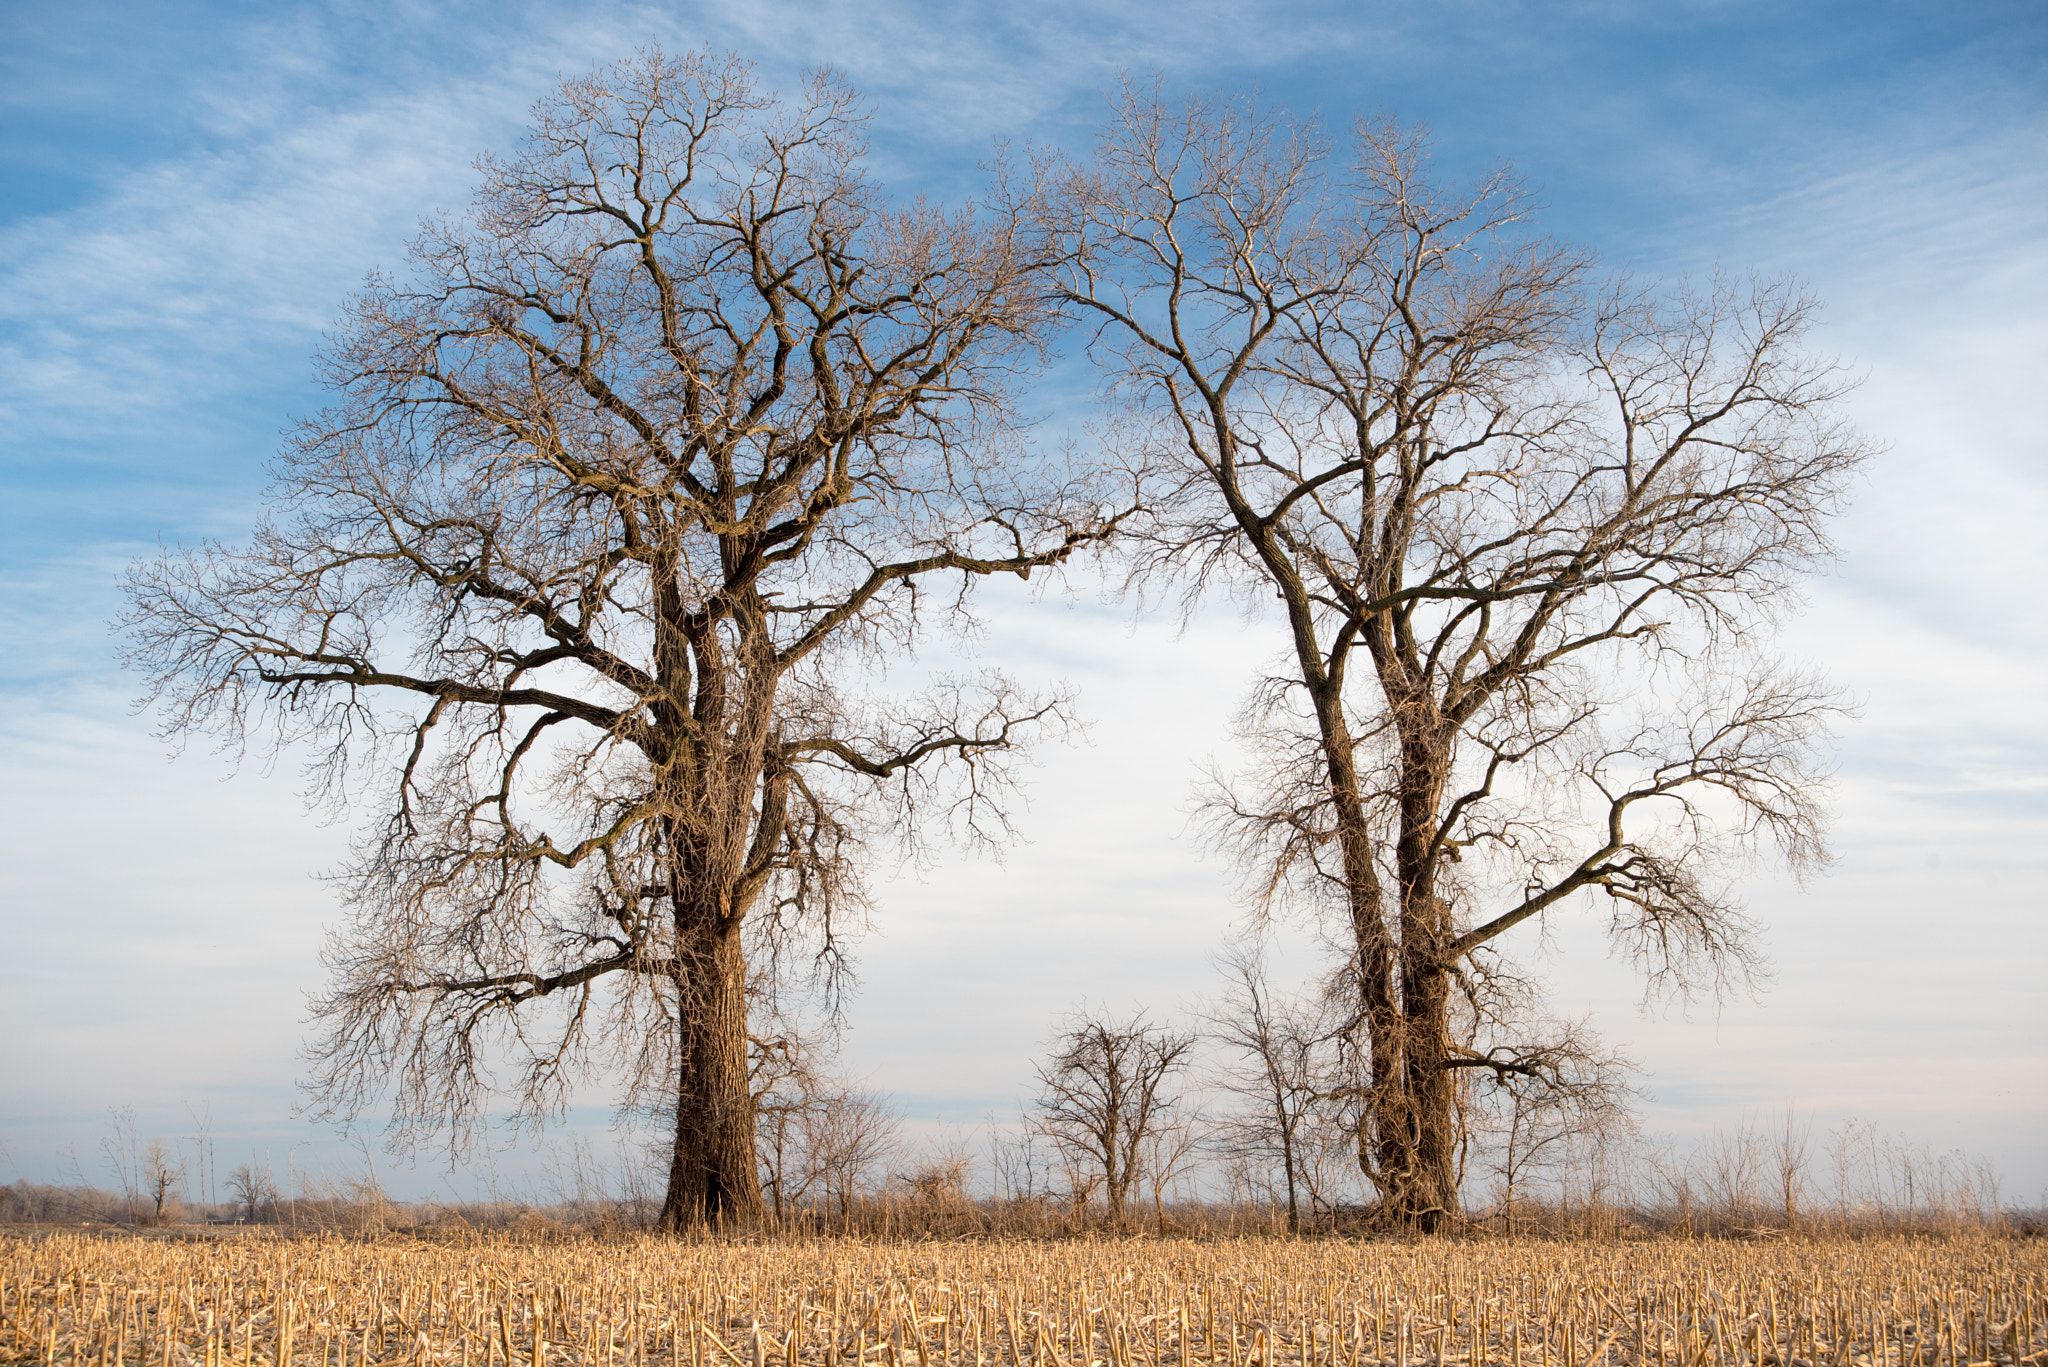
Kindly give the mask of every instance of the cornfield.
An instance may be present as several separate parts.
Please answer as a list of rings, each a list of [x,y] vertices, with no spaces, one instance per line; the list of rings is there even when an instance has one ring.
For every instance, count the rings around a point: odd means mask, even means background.
[[[1152,1239],[869,1244],[849,1240],[773,1243],[478,1239],[434,1241],[250,1236],[172,1240],[0,1236],[0,1359],[82,1367],[804,1367],[1491,1367],[1961,1367],[2048,1362],[2048,1246],[1996,1238],[1846,1240],[1378,1243]]]

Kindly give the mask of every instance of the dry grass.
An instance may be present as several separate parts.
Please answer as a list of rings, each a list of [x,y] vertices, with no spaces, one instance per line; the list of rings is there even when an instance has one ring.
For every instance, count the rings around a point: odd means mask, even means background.
[[[1137,1240],[870,1244],[841,1240],[755,1244],[478,1238],[457,1234],[444,1241],[243,1236],[190,1240],[0,1235],[0,1359],[103,1367],[356,1367],[371,1363],[521,1367],[600,1363],[605,1367],[931,1367],[938,1363],[1007,1367],[1482,1367],[1951,1367],[2048,1362],[2048,1246],[1992,1237],[1863,1240],[1391,1243]]]

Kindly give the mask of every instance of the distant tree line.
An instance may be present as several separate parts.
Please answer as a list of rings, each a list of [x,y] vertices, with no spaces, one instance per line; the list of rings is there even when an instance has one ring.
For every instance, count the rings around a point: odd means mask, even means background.
[[[868,1237],[1065,1236],[1108,1230],[1172,1235],[1355,1234],[1382,1227],[1340,1120],[1298,1121],[1286,1138],[1277,1114],[1240,1104],[1255,1070],[1232,1066],[1229,1035],[1210,1029],[1195,1033],[1082,1012],[1070,1018],[1042,1069],[1055,1084],[1013,1124],[914,1142],[883,1095],[831,1085],[808,1098],[812,1123],[784,1131],[779,1149],[764,1104],[762,1178],[772,1209],[753,1229]],[[2048,1234],[2048,1209],[2005,1192],[1994,1164],[1959,1151],[1941,1152],[1853,1119],[1820,1134],[1792,1107],[1683,1144],[1516,1111],[1509,1101],[1474,1123],[1462,1174],[1464,1228],[1498,1234],[1741,1236],[1985,1231],[2026,1236]],[[20,1180],[0,1186],[0,1224],[134,1228],[207,1224],[361,1233],[409,1230],[603,1233],[657,1228],[664,1204],[659,1174],[631,1144],[607,1159],[582,1140],[554,1148],[544,1173],[510,1186],[492,1177],[465,1198],[394,1200],[368,1171],[279,1177],[261,1155],[233,1166],[213,1201],[194,1182],[193,1137],[147,1140],[175,1155],[167,1189],[127,1185],[109,1146],[97,1168],[115,1185],[95,1185],[82,1170],[68,1186]],[[1163,1067],[1160,1048],[1196,1039],[1203,1057]],[[1116,1189],[1100,1137],[1119,1133]],[[114,1139],[130,1132],[126,1110],[115,1112]]]

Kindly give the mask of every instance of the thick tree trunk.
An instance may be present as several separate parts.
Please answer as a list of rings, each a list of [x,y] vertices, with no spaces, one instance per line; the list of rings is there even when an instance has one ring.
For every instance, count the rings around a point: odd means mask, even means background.
[[[1399,771],[1400,828],[1394,853],[1398,872],[1399,931],[1397,948],[1376,905],[1369,925],[1354,893],[1353,917],[1362,952],[1372,966],[1367,1003],[1373,1055],[1373,1077],[1360,1136],[1360,1162],[1381,1193],[1384,1211],[1399,1223],[1431,1232],[1452,1221],[1458,1208],[1456,1157],[1459,1134],[1454,1074],[1450,1066],[1450,972],[1442,951],[1452,938],[1448,909],[1435,891],[1438,816],[1448,764],[1448,739],[1384,657],[1381,672],[1404,732]],[[1333,784],[1342,821],[1347,790]],[[1341,775],[1355,785],[1355,772]]]
[[[1413,1147],[1409,1182],[1403,1194],[1401,1218],[1426,1231],[1438,1230],[1454,1216],[1457,1206],[1455,1154],[1458,1137],[1453,1070],[1449,1067],[1448,1034],[1449,975],[1431,961],[1429,947],[1423,946],[1413,957],[1411,970],[1403,974],[1407,1042],[1405,1078]]]
[[[1390,1176],[1405,1170],[1407,1154],[1405,1112],[1401,1104],[1404,1026],[1395,992],[1395,947],[1382,907],[1383,896],[1354,757],[1354,744],[1344,720],[1338,690],[1327,686],[1317,697],[1317,710],[1325,761],[1328,766],[1353,937],[1351,969],[1358,989],[1358,1013],[1365,1030],[1369,1084],[1358,1135],[1357,1159],[1364,1175],[1386,1196]],[[1310,659],[1307,643],[1302,643],[1303,661]]]
[[[1386,620],[1375,622],[1364,634],[1403,735],[1400,765],[1400,830],[1396,851],[1400,932],[1397,940],[1388,922],[1362,786],[1343,709],[1341,672],[1324,676],[1308,619],[1296,614],[1294,643],[1314,700],[1344,869],[1353,935],[1353,966],[1369,1051],[1370,1077],[1358,1137],[1358,1163],[1381,1195],[1384,1211],[1403,1223],[1434,1231],[1457,1210],[1455,1082],[1448,1064],[1450,975],[1439,954],[1450,938],[1446,909],[1434,891],[1438,812],[1447,775],[1451,736],[1430,704],[1413,687]]]
[[[1404,1080],[1410,1127],[1409,1180],[1400,1213],[1404,1220],[1426,1231],[1438,1229],[1454,1218],[1458,1209],[1455,1157],[1459,1135],[1454,1076],[1450,1065],[1450,967],[1443,950],[1454,938],[1448,906],[1437,894],[1438,827],[1453,740],[1432,705],[1413,693],[1402,695],[1390,690],[1405,734],[1401,750],[1401,831],[1397,850],[1401,887],[1401,965],[1405,1052]]]
[[[1337,801],[1352,920],[1354,965],[1368,1045],[1369,1086],[1360,1119],[1358,1159],[1364,1173],[1386,1199],[1402,1184],[1412,1164],[1405,1073],[1407,1028],[1395,990],[1395,948],[1382,907],[1382,892],[1355,787],[1356,775],[1346,754],[1343,780],[1332,785]]]
[[[709,1223],[748,1225],[765,1215],[755,1152],[755,1119],[747,1069],[747,1009],[744,960],[737,926],[722,930],[708,927],[696,934],[693,959],[702,967],[684,987],[680,1009],[679,1071],[671,1167],[659,1228],[668,1233]]]

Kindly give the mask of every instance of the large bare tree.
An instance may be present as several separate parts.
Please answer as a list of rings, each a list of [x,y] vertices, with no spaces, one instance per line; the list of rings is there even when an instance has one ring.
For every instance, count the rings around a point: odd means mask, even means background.
[[[1386,122],[1361,125],[1346,158],[1314,129],[1242,102],[1126,93],[1089,162],[1069,168],[1063,197],[1064,297],[1093,327],[1093,350],[1156,453],[1178,464],[1155,561],[1194,593],[1222,578],[1280,608],[1288,635],[1287,665],[1247,706],[1253,766],[1216,795],[1221,831],[1251,870],[1260,901],[1299,894],[1333,911],[1342,930],[1364,1101],[1358,1158],[1393,1215],[1432,1226],[1455,1212],[1458,1069],[1498,1066],[1514,1025],[1487,987],[1504,935],[1551,912],[1604,898],[1616,942],[1660,985],[1684,990],[1742,978],[1757,957],[1750,926],[1726,890],[1726,860],[1763,838],[1803,867],[1823,855],[1812,741],[1833,704],[1823,686],[1769,664],[1763,631],[1805,565],[1828,550],[1823,524],[1865,449],[1832,413],[1845,381],[1799,348],[1814,305],[1786,284],[1720,281],[1667,293],[1593,280],[1588,258],[1530,234],[1527,203],[1504,174],[1461,189],[1431,178],[1421,135]]]
[[[852,92],[822,77],[787,102],[767,95],[739,61],[649,53],[565,85],[535,107],[530,135],[515,156],[485,159],[471,212],[426,223],[404,279],[374,278],[349,308],[328,357],[335,406],[300,427],[283,454],[271,514],[248,545],[170,554],[133,571],[130,642],[169,729],[315,746],[314,786],[330,796],[372,791],[383,804],[345,877],[349,918],[332,939],[315,1080],[332,1112],[355,1115],[394,1080],[397,1130],[467,1134],[501,1086],[520,1120],[543,1120],[592,1069],[626,1078],[626,1104],[664,1110],[674,1133],[663,1225],[760,1212],[748,1070],[748,960],[795,936],[828,963],[858,899],[861,843],[883,828],[1001,837],[1002,754],[1062,710],[995,677],[952,682],[917,701],[884,705],[863,682],[906,651],[922,614],[956,612],[975,577],[1056,566],[1110,526],[1082,489],[1024,456],[1009,396],[1035,362],[1046,310],[1029,188],[955,211],[893,201],[862,174],[862,118]]]

